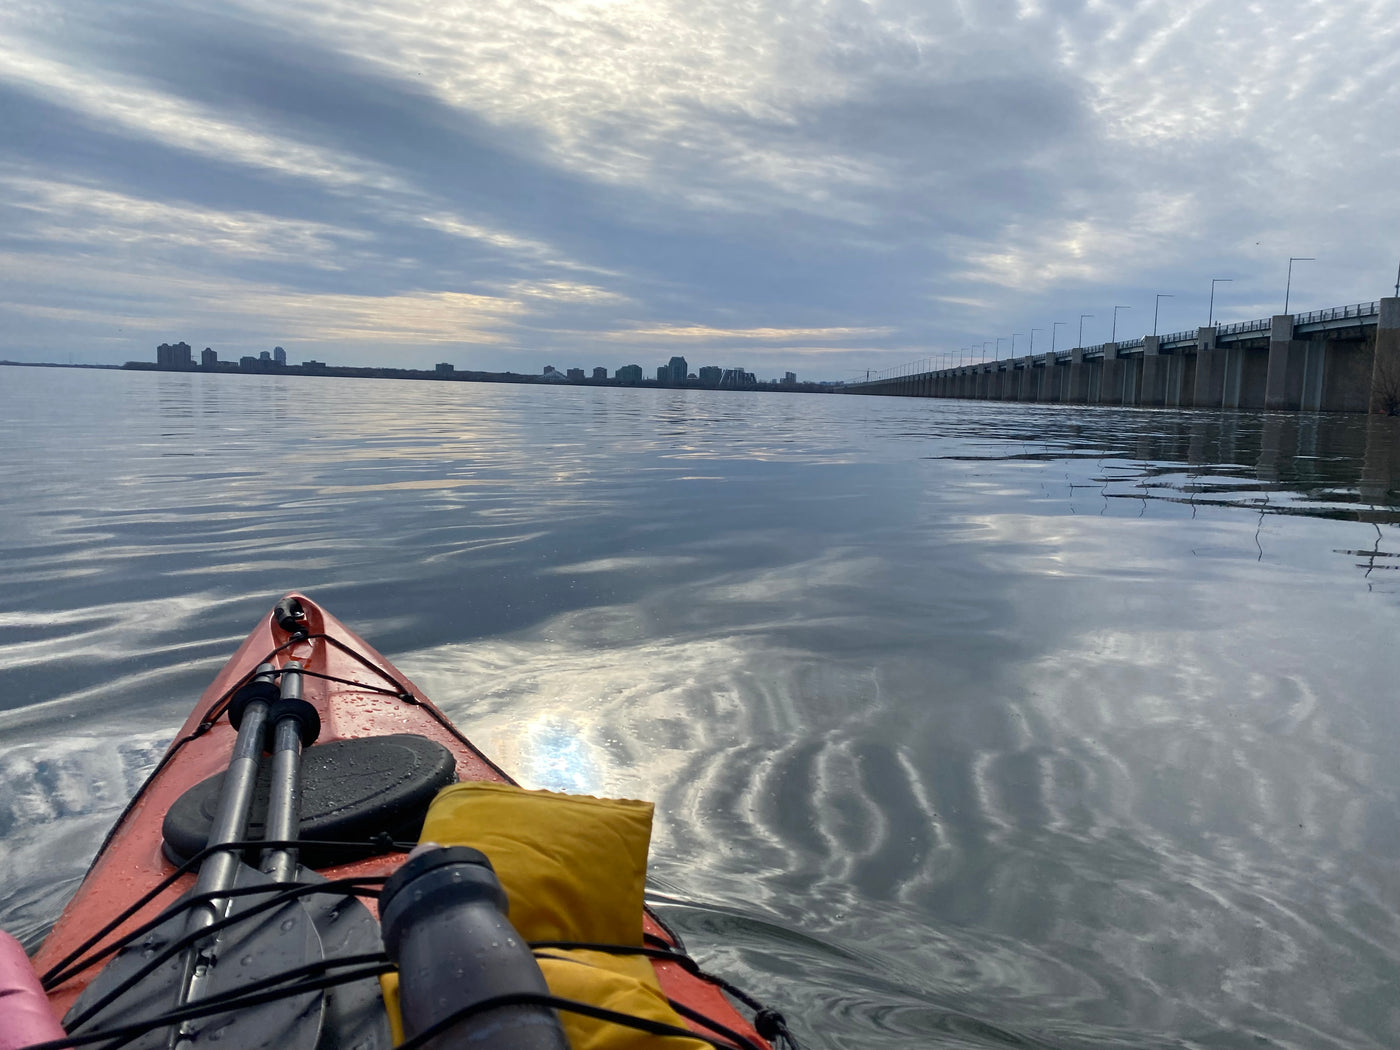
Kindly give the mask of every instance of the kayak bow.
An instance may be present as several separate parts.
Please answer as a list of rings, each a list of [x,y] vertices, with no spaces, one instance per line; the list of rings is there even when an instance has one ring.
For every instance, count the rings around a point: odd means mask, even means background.
[[[382,956],[376,896],[380,885],[399,869],[433,799],[452,783],[512,785],[510,778],[465,738],[431,701],[378,652],[308,598],[292,593],[257,625],[207,689],[171,745],[102,844],[82,884],[34,958],[52,1010],[73,1038],[161,1017],[160,1027],[124,1046],[196,1046],[216,1038],[233,1047],[388,1047],[397,986],[390,977],[387,1012],[377,976],[391,968]],[[640,944],[634,948],[586,945],[651,966],[644,983],[658,991],[701,1043],[764,1050],[773,1041],[795,1045],[781,1018],[721,980],[703,974],[657,915],[643,907]],[[735,1008],[726,991],[759,1013],[751,1022]],[[550,942],[547,959],[580,945]],[[633,1025],[662,1035],[663,1021]],[[290,979],[295,990],[275,994]]]

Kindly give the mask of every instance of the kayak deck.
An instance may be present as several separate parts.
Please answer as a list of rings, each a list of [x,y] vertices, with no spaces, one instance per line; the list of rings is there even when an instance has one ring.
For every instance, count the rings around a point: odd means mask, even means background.
[[[168,810],[193,786],[225,770],[237,734],[225,714],[229,698],[261,663],[295,660],[303,667],[303,698],[313,704],[322,722],[317,744],[408,733],[426,737],[452,752],[459,781],[513,782],[452,725],[432,702],[370,645],[304,595],[289,595],[277,609],[294,600],[304,613],[299,639],[271,617],[264,617],[208,687],[166,753],[104,842],[88,873],[33,960],[36,971],[44,974],[82,949],[93,934],[115,920],[128,905],[154,890],[177,870],[163,848],[162,822]],[[674,1001],[729,1028],[761,1047],[767,1044],[713,982],[675,962],[656,958],[652,963],[663,992]],[[194,885],[194,874],[182,875],[103,937],[97,946],[117,942],[177,900]],[[316,869],[327,879],[390,875],[403,863],[403,853],[388,852]],[[51,1008],[62,1018],[96,974],[95,968],[78,974],[48,992]],[[642,920],[644,931],[655,943],[680,948],[664,925],[647,909]],[[697,1033],[708,1030],[688,1020]]]

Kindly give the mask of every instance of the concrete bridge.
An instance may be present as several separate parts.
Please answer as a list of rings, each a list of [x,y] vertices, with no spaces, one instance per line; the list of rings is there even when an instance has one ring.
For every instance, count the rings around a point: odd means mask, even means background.
[[[909,365],[846,386],[847,393],[1021,401],[1026,402],[1400,414],[1400,296],[1365,303],[1090,346],[935,370]]]

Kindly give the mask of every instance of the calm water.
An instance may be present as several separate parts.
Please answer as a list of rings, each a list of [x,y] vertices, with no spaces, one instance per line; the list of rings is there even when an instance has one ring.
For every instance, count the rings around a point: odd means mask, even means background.
[[[1388,420],[1034,407],[891,399],[1,369],[0,389],[0,924],[36,944],[81,875],[99,838],[221,662],[282,591],[302,588],[374,642],[525,784],[655,799],[653,886],[699,955],[784,1009],[813,1047],[1393,1047],[1400,1038],[1400,712],[1395,689],[1400,631],[1400,434]]]

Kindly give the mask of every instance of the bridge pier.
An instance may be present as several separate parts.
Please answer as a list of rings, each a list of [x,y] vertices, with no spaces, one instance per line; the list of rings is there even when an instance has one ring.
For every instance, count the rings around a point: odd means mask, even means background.
[[[1380,300],[1371,378],[1370,413],[1400,415],[1400,297],[1388,297]]]
[[[1305,373],[1307,363],[1309,343],[1293,339],[1294,322],[1292,315],[1273,315],[1270,331],[1264,407],[1270,410],[1297,410],[1302,406]]]
[[[1087,379],[1083,356],[1083,348],[1077,347],[1071,350],[1068,371],[1066,400],[1075,403],[1083,403],[1088,401]]]
[[[1191,386],[1194,380],[1195,355],[1178,352],[1167,358],[1165,404],[1170,407],[1189,407]]]
[[[1057,368],[1057,356],[1053,353],[1047,353],[1043,359],[1043,363],[1038,400],[1045,403],[1055,403],[1060,400],[1059,379]]]
[[[1166,403],[1166,381],[1165,370],[1170,358],[1163,356],[1160,352],[1160,337],[1153,336],[1144,337],[1141,364],[1141,385],[1138,403],[1145,406],[1159,407]]]
[[[1117,342],[1110,342],[1103,345],[1102,372],[1100,378],[1098,402],[1102,404],[1120,405],[1125,403],[1123,395],[1124,385],[1125,360],[1119,356]]]
[[[1225,350],[1216,346],[1216,328],[1203,328],[1198,330],[1198,337],[1195,372],[1195,381],[1192,392],[1192,406],[1199,408],[1222,408],[1224,403]]]

